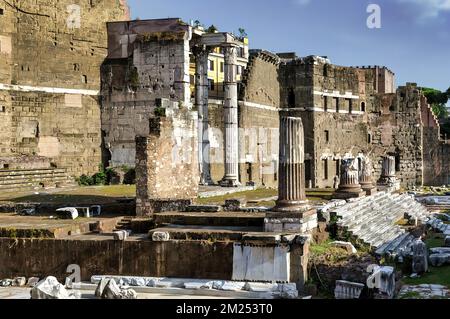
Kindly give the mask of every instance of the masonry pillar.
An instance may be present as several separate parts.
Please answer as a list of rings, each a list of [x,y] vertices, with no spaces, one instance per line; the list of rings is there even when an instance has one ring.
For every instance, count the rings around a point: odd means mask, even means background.
[[[279,197],[274,211],[292,211],[303,207],[307,204],[305,188],[304,146],[304,132],[301,118],[297,118],[285,116],[281,116],[280,120],[279,167],[279,187],[278,189]]]
[[[280,113],[279,174],[279,197],[275,206],[272,211],[267,214],[265,221],[265,230],[268,232],[294,232],[307,233],[316,228],[318,224],[316,210],[311,208],[307,201],[305,187],[304,146],[304,132],[301,118],[293,117],[286,115],[282,110]]]
[[[357,161],[353,158],[343,159],[341,164],[340,179],[340,183],[338,189],[334,194],[334,198],[341,199],[346,199],[362,197],[366,194],[362,189],[359,183],[359,175]]]
[[[234,46],[226,46],[224,49],[224,57],[225,61],[224,66],[224,112],[225,134],[224,142],[225,142],[224,152],[225,162],[225,174],[220,184],[225,187],[235,187],[240,185],[239,180],[238,144],[238,101],[237,78],[237,48]]]
[[[363,190],[364,191],[365,191],[368,196],[372,195],[376,193],[376,187],[374,186],[372,177],[373,173],[373,167],[370,158],[365,156],[362,160],[362,166],[359,178],[360,184]]]
[[[195,102],[198,112],[198,140],[199,142],[198,151],[200,179],[200,185],[212,185],[213,183],[210,170],[210,151],[209,128],[209,107],[208,103],[209,97],[208,63],[208,59],[210,51],[207,47],[196,47],[194,50],[194,54],[196,58]]]
[[[384,158],[383,156],[382,167],[382,172],[378,185],[380,189],[386,188],[390,188],[394,190],[396,190],[400,189],[400,183],[397,178],[396,175],[396,161],[394,156],[385,156]]]

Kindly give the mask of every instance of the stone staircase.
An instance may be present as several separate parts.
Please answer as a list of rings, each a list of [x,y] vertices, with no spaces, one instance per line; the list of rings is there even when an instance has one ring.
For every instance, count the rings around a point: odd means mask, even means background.
[[[125,231],[133,229],[132,228],[132,223],[133,217],[129,216],[131,217],[123,217],[116,225],[113,231],[113,232],[125,230]]]
[[[170,238],[176,240],[206,240],[210,239],[219,241],[224,240],[239,241],[248,233],[264,233],[264,223],[265,213],[224,212],[210,213],[188,212],[184,213],[174,212],[167,212],[161,213],[155,215],[155,220],[156,228],[150,231],[150,237],[155,233],[167,233]]]
[[[429,216],[429,213],[426,208],[415,200],[414,197],[408,194],[399,194],[387,192],[381,192],[372,196],[364,197],[350,202],[334,208],[330,211],[331,215],[337,219],[337,226],[349,233],[354,237],[375,249],[377,255],[394,254],[407,246],[415,237],[408,233],[397,224],[406,214],[412,218],[425,223]]]
[[[6,192],[11,191],[25,191],[39,189],[71,185],[75,182],[68,176],[66,169],[60,168],[51,168],[47,169],[38,169],[16,170],[0,170],[0,191]]]

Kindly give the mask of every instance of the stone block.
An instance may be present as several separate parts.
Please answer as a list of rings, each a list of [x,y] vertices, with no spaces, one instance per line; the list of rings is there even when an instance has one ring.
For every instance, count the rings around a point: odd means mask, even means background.
[[[167,232],[156,231],[151,234],[152,241],[159,242],[169,241],[170,239],[170,234]]]

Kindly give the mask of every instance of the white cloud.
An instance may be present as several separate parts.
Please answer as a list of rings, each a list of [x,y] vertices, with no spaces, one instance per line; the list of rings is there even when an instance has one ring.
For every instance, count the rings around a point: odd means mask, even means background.
[[[421,14],[422,12],[422,17],[420,18],[433,18],[437,17],[440,13],[445,12],[450,12],[450,0],[398,0],[398,1],[406,4],[409,3],[411,4],[420,6],[422,9]]]

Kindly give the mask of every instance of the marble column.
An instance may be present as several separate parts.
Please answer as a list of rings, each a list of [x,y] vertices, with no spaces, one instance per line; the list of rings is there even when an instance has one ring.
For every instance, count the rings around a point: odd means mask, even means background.
[[[305,182],[304,151],[304,133],[302,119],[297,117],[292,117],[280,110],[279,177],[279,182],[278,199],[274,208],[266,214],[265,223],[265,232],[309,233],[313,232],[318,226],[317,211],[310,206],[306,197]]]
[[[385,156],[384,158],[383,156],[382,169],[382,173],[381,177],[384,178],[394,178],[396,177],[396,173],[395,166],[396,165],[395,158],[394,156]]]
[[[379,185],[381,190],[384,187],[391,188],[395,190],[401,189],[400,188],[400,183],[397,178],[396,175],[396,160],[394,156],[385,156],[384,158],[383,156],[382,168],[382,172],[378,185]]]
[[[198,156],[200,176],[200,185],[212,185],[213,183],[211,176],[210,165],[210,151],[209,128],[209,107],[208,103],[209,97],[208,62],[208,58],[211,51],[208,47],[199,46],[193,49],[196,60],[195,102],[198,112],[198,139],[199,143],[198,152],[199,152]]]
[[[274,211],[296,211],[305,207],[307,203],[305,188],[304,146],[304,132],[301,118],[292,117],[281,115],[280,119],[279,166],[279,187],[278,189],[279,197]]]
[[[370,158],[366,156],[362,158],[362,165],[360,174],[359,178],[360,184],[363,190],[364,191],[365,191],[367,195],[373,195],[376,191],[376,189],[373,183],[373,177],[372,179],[373,171],[373,167]]]
[[[238,145],[238,100],[237,77],[237,47],[233,46],[226,46],[224,49],[224,57],[225,61],[224,66],[224,113],[225,135],[224,140],[225,144],[224,148],[225,174],[220,184],[225,187],[235,187],[240,185],[239,178]]]
[[[365,195],[359,183],[359,175],[357,161],[353,158],[348,158],[341,161],[340,179],[340,183],[338,189],[334,195],[335,198],[342,199],[347,199],[361,197]]]

